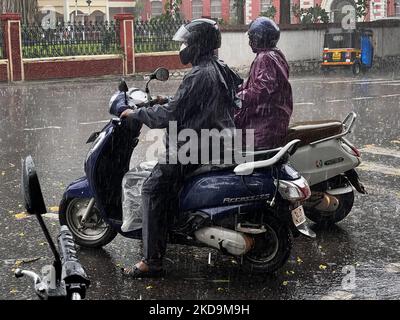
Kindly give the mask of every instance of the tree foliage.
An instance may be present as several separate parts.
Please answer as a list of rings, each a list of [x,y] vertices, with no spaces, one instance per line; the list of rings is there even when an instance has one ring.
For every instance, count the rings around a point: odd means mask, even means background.
[[[235,9],[237,17],[237,24],[245,24],[244,5],[245,7],[246,0],[234,0],[233,8]]]
[[[369,5],[369,0],[355,0],[356,8],[355,7],[356,13],[356,17],[358,18],[362,18],[364,19],[367,14],[368,9]]]
[[[302,8],[301,9],[299,5],[294,5],[292,8],[295,17],[299,18],[301,22],[301,23],[305,24],[314,23],[328,23],[329,21],[329,16],[325,9],[322,9],[318,4],[314,7],[311,7],[307,9]]]
[[[150,22],[151,21],[165,21],[165,22],[173,20],[181,20],[181,16],[180,7],[182,4],[182,0],[170,0],[165,3],[164,8],[164,12],[162,15],[151,18]]]
[[[274,19],[276,15],[277,11],[275,7],[274,6],[270,6],[266,11],[260,13],[260,16],[262,16],[272,19]]]
[[[0,13],[19,13],[22,15],[22,19],[23,23],[31,23],[35,22],[38,16],[38,0],[0,0]]]

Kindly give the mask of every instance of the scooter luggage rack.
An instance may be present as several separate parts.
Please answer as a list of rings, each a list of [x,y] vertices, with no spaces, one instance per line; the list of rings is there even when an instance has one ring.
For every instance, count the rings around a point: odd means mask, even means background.
[[[350,112],[346,117],[342,123],[342,124],[345,128],[345,131],[339,134],[321,139],[310,143],[308,144],[312,146],[317,144],[323,142],[330,140],[337,139],[342,137],[352,132],[351,131],[351,130],[354,125],[355,120],[357,116],[355,112]]]
[[[234,168],[235,175],[248,175],[252,173],[254,169],[269,167],[277,163],[282,157],[289,152],[289,154],[293,154],[296,149],[296,145],[300,142],[299,138],[291,141],[281,148],[275,149],[273,150],[279,150],[279,152],[273,157],[269,159],[265,160],[248,162],[240,164]]]

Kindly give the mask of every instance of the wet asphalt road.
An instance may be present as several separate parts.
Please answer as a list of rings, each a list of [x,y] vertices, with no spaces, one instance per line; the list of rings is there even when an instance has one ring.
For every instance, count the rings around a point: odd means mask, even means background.
[[[274,275],[266,276],[247,275],[228,257],[220,255],[214,250],[174,246],[169,247],[167,255],[168,277],[160,280],[129,280],[120,275],[120,267],[135,263],[140,257],[140,242],[119,236],[110,244],[100,250],[79,249],[79,256],[92,282],[87,299],[400,299],[400,128],[400,76],[378,75],[355,79],[350,77],[333,75],[328,77],[292,78],[295,104],[294,121],[325,119],[343,119],[349,111],[355,111],[359,116],[351,139],[363,152],[363,164],[358,171],[369,192],[368,196],[356,194],[355,205],[349,217],[330,230],[317,230],[317,240],[297,238],[290,258],[286,265]],[[101,128],[108,118],[108,101],[118,84],[118,78],[93,80],[42,82],[9,85],[0,83],[0,299],[36,299],[29,279],[15,279],[12,272],[17,266],[38,271],[42,265],[51,263],[51,253],[35,219],[24,215],[20,190],[20,159],[30,154],[34,157],[49,212],[56,212],[64,189],[72,180],[83,175],[83,163],[88,147],[85,142],[90,133]],[[153,94],[173,94],[180,81],[171,80],[166,83],[153,83]],[[57,215],[53,213],[45,217],[54,238],[58,233],[59,227]],[[133,162],[144,158],[144,142],[135,151]],[[142,81],[128,81],[131,86],[144,86]],[[211,265],[207,260],[211,251]]]

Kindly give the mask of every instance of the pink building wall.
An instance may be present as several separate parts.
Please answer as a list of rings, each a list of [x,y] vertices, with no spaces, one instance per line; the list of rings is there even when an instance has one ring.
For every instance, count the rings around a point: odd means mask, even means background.
[[[181,10],[186,20],[192,20],[192,0],[182,0]],[[229,21],[230,17],[230,0],[221,0],[221,5],[222,19],[227,22]],[[250,16],[252,20],[256,19],[260,13],[261,4],[261,0],[246,0],[251,2],[251,14]],[[211,0],[203,0],[203,9],[202,13],[204,17],[211,17]],[[146,20],[149,17],[151,17],[151,1],[147,0],[145,4],[144,10],[142,14],[142,19]],[[395,16],[395,0],[387,0],[387,16]],[[272,4],[276,9],[275,21],[279,24],[280,8],[280,0],[272,0]],[[322,0],[310,0],[313,6],[317,5],[321,5]],[[291,7],[295,4],[300,5],[300,0],[292,0]],[[299,23],[298,19],[292,17],[292,23]],[[163,10],[164,10],[165,3],[170,0],[162,0]],[[365,21],[370,21],[369,13],[368,11]]]

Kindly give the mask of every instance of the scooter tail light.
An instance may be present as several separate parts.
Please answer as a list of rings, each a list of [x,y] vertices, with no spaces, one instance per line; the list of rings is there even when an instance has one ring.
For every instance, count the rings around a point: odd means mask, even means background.
[[[361,157],[361,153],[355,146],[350,143],[346,142],[347,143],[343,143],[342,146],[343,149],[350,154],[351,154],[357,157]]]
[[[351,149],[354,155],[358,157],[361,157],[361,152],[354,146],[350,146]]]
[[[279,186],[278,190],[282,197],[283,198],[289,201],[295,202],[300,201],[304,201],[310,197],[311,195],[311,191],[309,186],[306,180],[302,177],[298,179],[293,181],[289,181],[283,180],[279,181]]]

